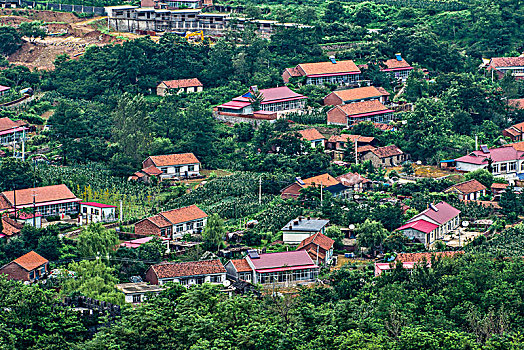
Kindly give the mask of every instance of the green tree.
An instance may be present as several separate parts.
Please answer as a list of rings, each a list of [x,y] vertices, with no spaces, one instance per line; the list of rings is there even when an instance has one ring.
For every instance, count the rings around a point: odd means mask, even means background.
[[[474,179],[478,181],[489,189],[490,189],[494,181],[494,177],[491,172],[485,169],[479,169],[472,171],[465,174],[465,178],[466,180],[470,180]]]
[[[226,231],[224,227],[224,223],[218,214],[214,214],[207,218],[207,222],[202,234],[203,239],[207,246],[208,250],[216,251],[221,248],[224,244],[224,238]]]
[[[166,246],[163,244],[161,238],[156,237],[142,245],[138,249],[138,257],[142,260],[153,262],[159,262],[162,258],[166,250]]]
[[[499,203],[502,209],[502,212],[509,217],[512,221],[516,220],[518,215],[520,214],[522,209],[520,203],[519,199],[515,192],[513,187],[511,186],[506,188],[506,189],[502,194]]]
[[[34,172],[32,167],[29,162],[14,158],[4,158],[0,163],[0,191],[6,191],[16,189],[22,189],[31,187],[35,184],[38,185],[41,180]]]
[[[41,21],[33,21],[31,22],[22,22],[19,26],[19,30],[22,36],[26,36],[27,37],[32,41],[39,37],[42,39],[46,36],[46,31],[44,27],[44,23]]]
[[[5,56],[10,55],[15,52],[21,47],[23,42],[21,36],[17,30],[13,27],[9,26],[5,26],[1,25],[0,28],[0,54],[5,55]]]
[[[370,249],[372,253],[379,247],[381,246],[385,239],[388,235],[388,231],[383,227],[382,223],[368,219],[367,219],[361,224],[357,224],[355,231],[357,235],[357,242],[359,247],[366,247]]]
[[[119,242],[117,233],[113,230],[109,230],[103,227],[102,223],[94,223],[84,228],[78,237],[77,249],[80,255],[84,257],[90,257],[99,256],[103,258],[113,251]]]

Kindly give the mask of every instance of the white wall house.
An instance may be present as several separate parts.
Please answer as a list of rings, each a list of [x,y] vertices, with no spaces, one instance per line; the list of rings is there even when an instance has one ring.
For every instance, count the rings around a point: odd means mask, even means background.
[[[129,283],[117,284],[116,287],[119,290],[125,295],[125,299],[126,303],[130,303],[135,304],[141,303],[147,300],[148,296],[159,294],[162,291],[166,289],[161,287],[157,285],[152,285],[145,282],[138,282],[136,283]]]
[[[162,171],[160,177],[161,179],[186,178],[200,176],[201,163],[193,153],[186,153],[182,154],[176,154],[153,156],[148,157],[147,159],[143,161],[143,169],[153,166]]]
[[[289,222],[281,229],[283,233],[283,239],[284,243],[291,244],[298,244],[307,238],[319,232],[324,234],[325,228],[329,222],[329,220],[299,217]]]
[[[517,180],[524,176],[524,152],[516,150],[512,147],[502,147],[490,149],[486,146],[481,146],[481,150],[474,151],[467,155],[456,159],[456,169],[463,172],[469,172],[481,169],[491,170],[492,174],[497,177],[502,177],[512,184]]]
[[[187,287],[205,283],[220,284],[226,280],[226,270],[220,260],[216,259],[214,260],[205,260],[179,263],[167,262],[154,265],[149,268],[146,273],[146,279],[149,283],[157,285],[162,285],[169,282],[179,283]]]
[[[207,223],[207,214],[195,205],[185,207],[162,212],[154,216],[141,220],[135,224],[135,233],[141,235],[154,235],[171,239],[180,239],[186,234],[190,234],[201,233]]]
[[[117,220],[116,211],[116,206],[93,202],[80,202],[80,209],[79,220],[81,224],[85,224],[101,222],[112,222]]]

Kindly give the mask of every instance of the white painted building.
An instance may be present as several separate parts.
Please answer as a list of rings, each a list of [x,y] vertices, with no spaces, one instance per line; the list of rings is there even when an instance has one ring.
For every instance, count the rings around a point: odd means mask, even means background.
[[[143,161],[143,169],[153,166],[162,171],[160,177],[161,179],[184,178],[188,178],[198,176],[200,176],[201,163],[193,153],[185,153],[181,154],[176,154],[152,156]]]
[[[85,224],[101,222],[112,222],[117,220],[116,212],[116,206],[110,205],[94,202],[80,202],[80,208],[79,221],[81,224]]]
[[[316,219],[301,217],[297,218],[289,222],[281,229],[283,233],[283,239],[284,243],[291,244],[298,244],[307,238],[319,232],[323,234],[325,233],[325,228],[329,222],[329,220],[321,219]]]
[[[148,284],[147,282],[138,282],[136,283],[129,283],[117,284],[116,287],[119,290],[125,295],[125,299],[126,303],[130,303],[135,304],[141,303],[147,300],[149,296],[158,294],[166,288],[155,285]]]
[[[179,283],[187,287],[188,287],[205,283],[220,284],[226,280],[226,270],[220,260],[217,259],[213,260],[207,260],[187,262],[177,263],[171,262],[167,262],[154,265],[149,268],[146,273],[146,280],[152,284],[158,285],[162,285],[169,282]]]

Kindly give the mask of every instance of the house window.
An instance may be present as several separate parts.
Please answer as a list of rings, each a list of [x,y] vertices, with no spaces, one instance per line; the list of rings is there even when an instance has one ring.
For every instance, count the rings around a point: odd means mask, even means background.
[[[196,227],[199,228],[203,227],[203,220],[198,220],[196,223]]]
[[[506,172],[507,170],[507,163],[504,163],[500,165],[500,172]]]
[[[133,303],[140,303],[141,301],[141,295],[133,295],[132,297]]]
[[[512,163],[508,163],[508,171],[512,172],[516,170],[516,162],[510,162]]]
[[[83,213],[87,214],[87,208],[85,207],[83,207]],[[523,162],[523,164],[524,164],[524,163]]]
[[[160,169],[163,173],[167,173],[167,169],[169,168],[166,167],[161,167]]]
[[[192,222],[188,223],[187,222],[186,228],[187,226],[187,230],[193,230],[194,226],[194,223]]]
[[[499,173],[499,164],[494,164],[493,167],[493,173]]]
[[[35,272],[33,271],[31,271],[29,275],[30,280],[33,280],[35,277]]]
[[[177,225],[176,228],[176,232],[183,232],[183,224],[179,225]]]
[[[195,171],[195,166],[193,165],[189,165],[188,167],[188,171],[192,172]]]
[[[222,276],[220,275],[214,275],[210,276],[210,282],[213,283],[221,283],[222,281]]]

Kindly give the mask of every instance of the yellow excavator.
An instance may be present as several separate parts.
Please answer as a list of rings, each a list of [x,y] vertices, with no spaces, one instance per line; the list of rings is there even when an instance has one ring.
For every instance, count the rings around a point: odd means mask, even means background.
[[[185,36],[185,37],[189,42],[190,38],[196,37],[198,37],[200,38],[200,42],[203,42],[204,40],[204,35],[202,29],[201,31],[193,32],[187,32]]]

